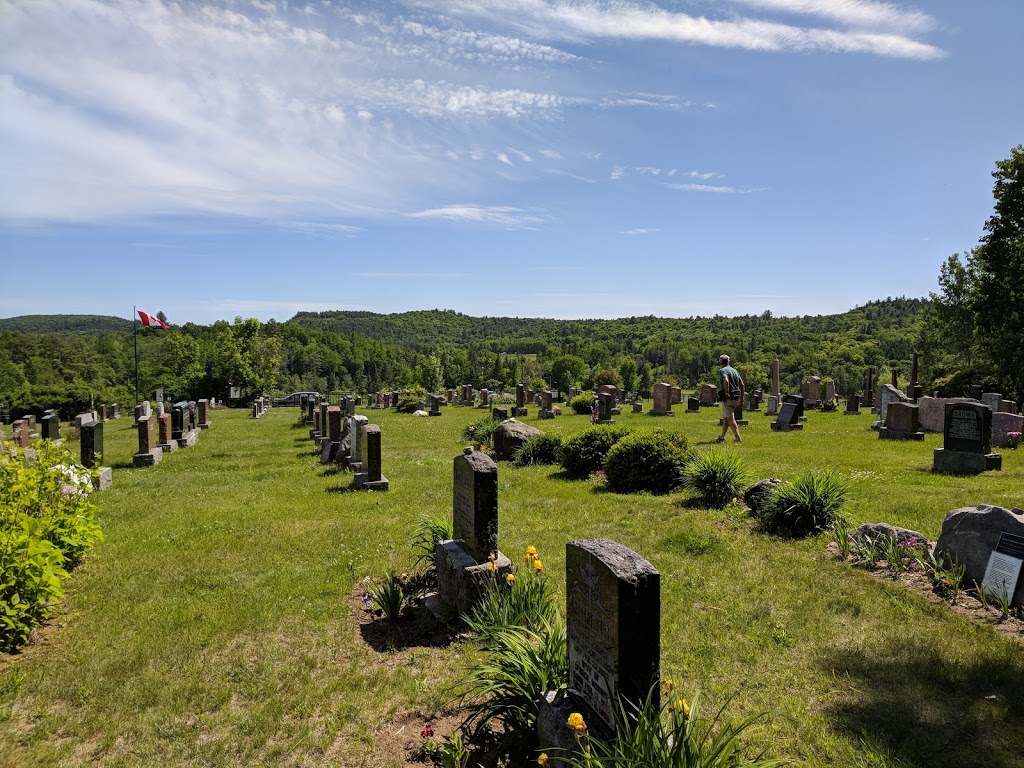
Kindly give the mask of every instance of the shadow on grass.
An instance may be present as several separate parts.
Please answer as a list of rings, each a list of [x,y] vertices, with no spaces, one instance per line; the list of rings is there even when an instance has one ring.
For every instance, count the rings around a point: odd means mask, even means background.
[[[134,465],[131,459],[126,461],[113,462],[109,465],[113,469],[132,469]]]
[[[674,502],[674,505],[686,509],[701,509],[711,511],[722,511],[713,507],[702,498],[699,496],[691,496],[689,497],[681,498],[677,501]]]
[[[318,457],[322,454],[320,449],[313,449],[309,450],[301,451],[295,454],[296,458],[303,459],[313,457]]]
[[[351,484],[347,485],[335,486],[325,489],[327,493],[336,494],[354,492],[362,489],[357,489]]]
[[[422,605],[405,611],[397,624],[381,619],[376,619],[360,624],[360,633],[364,641],[377,652],[386,653],[411,648],[441,648],[449,646],[459,637],[459,633],[435,617],[425,606]]]
[[[992,653],[981,659],[944,654],[925,642],[909,638],[899,638],[873,647],[836,650],[824,660],[825,674],[846,673],[857,685],[858,695],[836,702],[826,710],[836,728],[872,744],[883,745],[908,768],[989,768],[1021,766],[1024,751],[1024,667],[1018,646],[1006,644],[1004,653]]]

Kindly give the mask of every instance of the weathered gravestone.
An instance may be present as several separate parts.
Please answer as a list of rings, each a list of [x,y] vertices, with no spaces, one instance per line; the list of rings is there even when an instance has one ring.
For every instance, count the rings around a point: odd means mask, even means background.
[[[596,424],[602,425],[613,424],[612,413],[613,395],[603,392],[598,394],[598,415]]]
[[[382,474],[381,431],[379,426],[375,424],[365,423],[362,427],[366,449],[365,466],[366,471],[355,475],[353,481],[353,488],[360,490],[377,491],[388,491],[390,487],[389,480]]]
[[[349,450],[346,465],[355,471],[361,470],[365,459],[366,435],[364,428],[369,422],[365,415],[356,415],[348,418],[349,432]]]
[[[700,405],[705,407],[715,405],[718,397],[718,390],[714,385],[708,384],[702,384],[700,391]]]
[[[922,428],[927,432],[941,433],[944,429],[945,419],[945,404],[950,403],[974,403],[979,402],[970,398],[951,398],[929,397],[925,396],[918,399],[919,411],[919,416]]]
[[[526,417],[528,413],[526,403],[526,389],[525,385],[519,384],[516,388],[516,405],[513,411],[513,416],[519,418]]]
[[[907,440],[924,441],[924,431],[920,428],[919,417],[919,406],[908,402],[895,402],[888,405],[886,422],[879,430],[879,439],[896,440]]]
[[[491,415],[492,419],[500,422],[509,419],[509,409],[504,406],[496,406],[492,408]]]
[[[642,402],[638,399],[632,403],[632,413],[642,413],[643,409]]]
[[[892,385],[887,384],[880,388],[878,412],[880,418],[872,424],[872,429],[879,429],[886,424],[887,415],[889,406],[894,403],[908,402],[908,399],[904,393]]]
[[[700,411],[700,402],[698,397],[694,396],[687,396],[687,406],[686,413],[696,413]]]
[[[13,441],[16,446],[25,449],[29,448],[31,441],[31,431],[30,422],[26,419],[20,419],[13,422],[12,428]]]
[[[172,413],[166,413],[157,417],[158,446],[162,449],[164,453],[170,453],[178,450],[178,445],[172,436],[173,431],[172,426]]]
[[[116,419],[121,417],[121,405],[115,402],[111,404],[110,409],[110,419]]]
[[[82,466],[89,469],[98,469],[98,475],[93,478],[93,486],[95,490],[100,491],[110,488],[112,484],[112,468],[101,466],[103,455],[103,423],[95,420],[84,423],[80,429],[80,458]]]
[[[820,405],[820,389],[821,377],[816,376],[812,376],[802,386],[802,394],[805,400],[805,408],[810,409],[817,409]]]
[[[825,397],[821,404],[821,410],[831,412],[836,410],[837,399],[836,388],[834,380],[828,379],[825,383]]]
[[[1003,400],[1003,396],[1002,393],[983,393],[981,397],[981,402],[989,407],[993,413],[1000,411]]]
[[[1011,440],[1010,435],[1016,433],[1020,441],[1020,435],[1024,429],[1024,416],[1015,414],[1008,412],[998,412],[992,414],[992,445],[996,447],[1002,447],[1008,445]]]
[[[443,612],[467,613],[490,579],[503,584],[504,576],[512,571],[511,561],[498,550],[498,495],[497,464],[484,453],[468,448],[453,460],[453,539],[439,542],[435,549],[437,566],[438,598]]]
[[[653,390],[653,404],[649,413],[653,416],[674,416],[671,400],[671,386],[663,381],[654,385]]]
[[[588,737],[606,741],[615,736],[616,716],[624,705],[627,712],[643,705],[650,695],[655,707],[660,705],[660,574],[651,563],[624,545],[608,539],[579,539],[566,544],[566,624],[569,662],[568,691],[544,693],[538,718],[538,733],[541,745],[571,749],[576,747],[574,736],[566,727],[569,713],[581,713],[588,727]]]
[[[765,413],[766,416],[777,416],[779,405],[779,398],[773,394],[768,397]]]
[[[552,419],[556,416],[552,408],[552,399],[553,393],[549,390],[544,390],[541,394],[540,410],[538,412],[538,418],[543,420]]]
[[[843,415],[860,415],[860,401],[861,399],[859,395],[849,395],[847,398],[846,409]]]
[[[783,395],[783,403],[792,403],[796,408],[795,412],[797,421],[802,422],[808,420],[804,413],[804,409],[805,401],[802,395]]]
[[[108,421],[108,407],[104,404],[100,404],[98,407],[98,416],[97,420],[104,423]]]
[[[198,426],[200,430],[204,430],[209,429],[212,425],[209,412],[209,401],[206,399],[200,399],[197,404],[198,414]]]
[[[805,425],[799,422],[798,411],[798,404],[788,401],[783,403],[776,420],[770,424],[770,428],[774,431],[784,431],[802,430]]]
[[[990,470],[1001,470],[1002,456],[991,452],[992,411],[981,403],[948,403],[945,407],[945,422],[943,436],[943,447],[934,449],[933,458],[933,472],[947,474],[976,474]]]
[[[138,451],[133,457],[133,467],[141,467],[158,465],[162,459],[163,451],[156,445],[153,424],[151,416],[141,416],[136,428],[138,433]]]
[[[675,404],[681,404],[682,400],[682,391],[681,387],[676,386],[672,386],[670,389],[670,403],[674,405]]]
[[[489,405],[489,391],[486,389],[479,390],[480,407],[485,408]]]
[[[956,509],[947,514],[935,549],[936,555],[966,566],[964,584],[984,584],[987,591],[998,600],[1002,597],[1004,585],[1010,604],[1024,608],[1024,578],[1020,577],[1021,563],[1024,559],[1024,511],[1017,509],[1010,510],[997,506],[980,505]]]

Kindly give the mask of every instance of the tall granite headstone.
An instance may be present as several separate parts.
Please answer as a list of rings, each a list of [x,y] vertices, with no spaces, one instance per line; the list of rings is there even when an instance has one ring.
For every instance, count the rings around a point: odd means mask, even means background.
[[[133,466],[138,467],[153,466],[159,464],[162,459],[163,453],[162,449],[156,445],[153,425],[151,416],[141,416],[137,426],[139,451],[133,457]]]
[[[365,490],[386,491],[391,487],[389,481],[382,473],[381,436],[381,431],[379,425],[366,423],[363,427],[366,450],[365,472],[356,474],[353,483],[354,488]]]
[[[943,437],[943,447],[934,449],[933,458],[933,471],[945,474],[976,474],[990,470],[1001,470],[1002,455],[991,452],[992,411],[986,406],[974,402],[946,403]]]
[[[653,405],[650,414],[654,416],[673,416],[671,397],[671,385],[664,382],[660,382],[655,384],[653,388]]]

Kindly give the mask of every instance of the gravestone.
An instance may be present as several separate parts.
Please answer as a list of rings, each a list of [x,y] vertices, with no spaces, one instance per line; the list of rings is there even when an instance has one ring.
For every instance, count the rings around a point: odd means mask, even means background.
[[[1009,604],[1024,608],[1024,577],[1018,573],[1024,556],[1024,511],[988,505],[953,509],[945,518],[935,549],[936,556],[961,564],[966,568],[964,584],[985,584],[987,592],[998,600],[1002,597],[1002,586],[1006,585]],[[1018,570],[1015,590],[1011,583],[1014,570]],[[1001,575],[1005,578],[991,578]]]
[[[111,413],[110,418],[112,419],[116,419],[121,417],[121,405],[115,402],[111,404],[110,409]]]
[[[687,396],[687,406],[686,413],[698,413],[700,410],[700,402],[698,397],[694,396]]]
[[[381,438],[381,431],[379,425],[367,423],[362,426],[366,448],[365,472],[358,473],[354,476],[353,485],[355,489],[374,491],[387,491],[391,488],[389,481],[382,473]]]
[[[133,457],[133,467],[155,466],[161,462],[163,455],[163,450],[155,444],[152,416],[142,416],[137,426],[139,451]]]
[[[30,422],[26,419],[20,419],[13,422],[12,428],[13,441],[15,445],[24,449],[29,448],[31,441],[31,433]]]
[[[681,404],[682,400],[682,391],[680,387],[676,386],[672,386],[670,389],[670,403],[674,405],[675,404]]]
[[[1003,395],[1000,393],[983,393],[981,397],[981,402],[988,406],[994,413],[1000,411],[1003,399]]]
[[[790,403],[796,407],[795,412],[797,421],[806,421],[806,417],[804,414],[804,406],[805,402],[803,397],[798,395],[783,395],[783,404]]]
[[[306,423],[313,424],[315,420],[316,402],[315,396],[314,396],[307,399],[306,406],[306,417],[305,419]]]
[[[849,395],[847,398],[846,410],[844,411],[844,415],[860,415],[860,395]]]
[[[453,540],[439,541],[435,548],[435,557],[437,565],[438,601],[442,612],[467,613],[492,578],[498,584],[504,583],[504,577],[512,572],[512,562],[498,550],[498,496],[497,465],[488,455],[465,448],[463,454],[453,459]]]
[[[706,407],[716,405],[718,394],[718,390],[714,385],[708,384],[702,384],[700,391],[700,405]]]
[[[491,413],[493,419],[500,422],[509,419],[509,409],[504,406],[494,406]]]
[[[108,410],[106,404],[100,404],[98,407],[98,420],[105,423],[108,419]]]
[[[178,449],[178,444],[172,437],[172,413],[165,413],[157,418],[158,446],[163,450],[165,454],[173,452]]]
[[[489,404],[489,391],[486,389],[482,389],[479,391],[480,407],[486,408]]]
[[[473,405],[473,394],[471,385],[465,384],[461,386],[461,405]]]
[[[320,463],[324,465],[336,462],[340,448],[343,416],[342,408],[338,406],[328,406],[327,419],[328,426],[326,438],[321,444]]]
[[[603,392],[598,394],[598,416],[595,423],[601,425],[613,424],[612,414],[613,406],[613,395]]]
[[[82,466],[91,469],[95,469],[99,472],[92,480],[93,488],[98,491],[106,490],[112,486],[112,468],[101,466],[103,455],[103,423],[96,420],[84,423],[80,429],[80,458]]]
[[[919,415],[922,428],[927,432],[941,433],[944,429],[945,419],[945,404],[950,403],[976,403],[977,401],[970,398],[951,398],[929,397],[925,396],[919,399]]]
[[[888,384],[881,387],[879,399],[878,412],[880,417],[878,421],[874,422],[872,426],[873,429],[879,429],[886,424],[886,420],[889,406],[894,403],[906,402],[909,400],[904,393],[891,385]]]
[[[1020,433],[1024,432],[1024,416],[1015,414],[1008,412],[1000,412],[992,414],[992,446],[997,447],[1007,446],[1011,439],[1009,435],[1013,433]]]
[[[158,401],[156,407],[155,413],[158,418],[165,413],[165,406],[163,401]]]
[[[821,404],[821,410],[831,412],[836,410],[837,396],[835,382],[831,378],[825,381],[825,397]]]
[[[60,422],[59,417],[56,413],[48,412],[41,418],[41,439],[50,441],[59,444],[60,440]]]
[[[139,421],[144,414],[144,412],[141,404],[135,406],[134,411],[134,425],[137,425]]]
[[[920,428],[919,415],[919,407],[915,404],[904,402],[896,402],[889,405],[887,411],[887,418],[884,426],[879,428],[879,438],[891,440],[909,440],[924,441],[924,431]]]
[[[784,432],[797,430],[801,430],[805,427],[799,420],[797,403],[789,401],[784,401],[781,407],[777,419],[769,425],[773,431],[779,431]]]
[[[671,386],[663,381],[654,385],[653,390],[653,404],[649,415],[658,416],[674,416],[671,400]]]
[[[866,384],[862,400],[863,407],[874,408],[873,368],[869,366],[867,369],[866,378]]]
[[[803,386],[803,395],[805,399],[805,408],[810,409],[817,409],[820,405],[820,389],[821,377],[817,376],[811,376]]]
[[[198,425],[199,429],[204,430],[209,429],[212,425],[209,416],[209,401],[206,399],[200,399],[197,404],[198,412]]]
[[[521,418],[526,417],[528,413],[526,405],[526,389],[525,385],[520,384],[516,386],[516,405],[512,415],[517,418]]]
[[[365,431],[364,427],[369,423],[367,417],[363,415],[356,415],[349,418],[349,437],[350,441],[349,452],[347,459],[347,466],[355,471],[361,470],[365,459]]]
[[[544,390],[541,394],[541,398],[540,409],[538,413],[538,418],[544,420],[549,419],[553,419],[555,415],[552,408],[552,397],[553,393],[549,390]]]
[[[945,419],[943,437],[943,447],[934,449],[933,458],[933,472],[948,474],[976,474],[991,470],[1001,470],[1002,456],[997,453],[991,453],[992,412],[986,405],[971,403],[948,403],[945,407]]]
[[[429,406],[428,416],[437,417],[442,415],[440,408],[440,398],[435,395],[429,395],[428,398]]]
[[[566,544],[566,626],[569,658],[568,695],[597,733],[615,734],[616,715],[623,703],[641,707],[650,693],[657,708],[660,698],[660,574],[651,563],[624,545],[608,539],[577,539]]]
[[[643,407],[642,402],[638,399],[632,403],[632,413],[642,413]]]
[[[919,355],[915,350],[912,354],[911,370],[909,388],[909,395],[912,401],[916,403],[921,397],[923,393],[923,387],[920,386],[918,377],[919,371]]]
[[[779,399],[776,395],[770,395],[768,398],[765,415],[770,417],[778,415]]]

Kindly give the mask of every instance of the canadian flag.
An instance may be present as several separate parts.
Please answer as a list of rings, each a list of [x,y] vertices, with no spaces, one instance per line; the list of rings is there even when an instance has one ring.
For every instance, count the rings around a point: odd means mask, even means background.
[[[157,317],[140,310],[136,310],[139,316],[143,327],[157,327],[166,329],[170,327],[170,326],[157,318]]]

